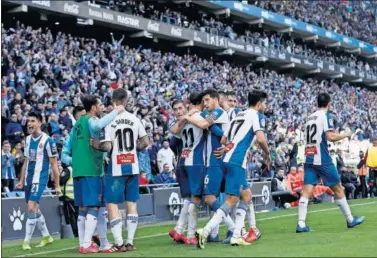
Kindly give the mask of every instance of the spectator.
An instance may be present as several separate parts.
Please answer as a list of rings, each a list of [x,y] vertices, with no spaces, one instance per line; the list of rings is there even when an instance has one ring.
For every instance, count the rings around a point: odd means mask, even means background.
[[[147,174],[146,172],[141,170],[140,172],[139,179],[139,185],[140,185],[139,189],[139,193],[142,194],[148,194],[149,192],[148,187],[147,187],[143,185],[147,185],[150,184],[150,180],[147,178]]]
[[[296,141],[296,139],[292,138],[291,141],[291,145],[293,145],[293,146],[289,154],[289,165],[292,169],[292,167],[297,167],[298,163],[297,162],[298,149],[298,145]]]
[[[342,184],[345,189],[346,197],[348,199],[353,199],[355,190],[356,190],[357,186],[357,178],[355,174],[351,171],[352,167],[348,166],[349,167],[342,167],[341,170],[341,180]]]
[[[285,172],[283,168],[278,168],[275,176],[272,180],[271,183],[271,187],[272,197],[275,202],[276,207],[282,207],[287,208],[291,207],[289,203],[296,201],[298,198],[298,196],[294,195],[289,191],[288,192],[288,187],[287,182],[284,176]]]
[[[2,175],[1,179],[2,187],[2,192],[4,192],[13,191],[15,186],[16,173],[15,172],[15,166],[17,163],[17,161],[11,152],[11,147],[9,142],[4,140],[2,148],[2,154],[1,167]]]
[[[156,175],[154,183],[157,184],[169,184],[176,183],[175,175],[173,171],[171,169],[167,163],[165,163],[161,172],[157,175]]]
[[[342,153],[343,152],[339,149],[337,150],[336,161],[336,166],[339,174],[341,174],[341,169],[344,168],[345,168],[345,164],[343,160]]]
[[[169,168],[174,169],[175,157],[175,156],[172,150],[170,149],[169,144],[169,140],[167,139],[166,138],[163,142],[163,148],[160,149],[157,154],[157,160],[160,172],[163,170],[163,164],[167,164]]]
[[[22,166],[24,162],[25,156],[24,157],[23,146],[23,142],[17,142],[15,146],[12,151],[12,155],[15,157],[16,161],[15,168],[16,178],[19,178]]]
[[[362,198],[366,198],[368,197],[367,186],[366,177],[368,174],[368,168],[366,165],[364,158],[364,152],[362,151],[361,150],[359,154],[360,160],[357,166],[358,170],[358,174],[361,186],[361,190]]]
[[[12,146],[16,144],[14,143],[21,141],[22,138],[24,134],[23,131],[21,124],[17,121],[17,115],[12,113],[11,120],[6,126],[5,129],[5,136],[9,141]]]
[[[159,170],[158,164],[157,161],[157,154],[161,148],[161,146],[159,143],[160,137],[158,133],[153,133],[153,136],[152,145],[148,150],[151,163],[151,171],[152,175],[154,175],[158,174]]]

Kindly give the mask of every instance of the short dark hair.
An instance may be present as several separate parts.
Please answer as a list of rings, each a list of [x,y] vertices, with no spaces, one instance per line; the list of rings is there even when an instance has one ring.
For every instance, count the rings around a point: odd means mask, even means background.
[[[84,107],[82,106],[75,106],[72,112],[73,113],[73,117],[76,117],[77,113],[78,113],[84,110]]]
[[[228,93],[222,90],[219,90],[218,92],[220,96],[226,96],[227,94]]]
[[[112,96],[112,100],[115,101],[122,101],[126,99],[127,99],[127,91],[123,88],[118,88],[114,90]]]
[[[325,93],[319,93],[319,95],[317,97],[317,103],[319,108],[327,107],[329,103],[331,100],[331,98],[329,94]]]
[[[183,104],[184,106],[185,102],[184,101],[180,99],[177,99],[173,101],[172,104],[173,109],[175,105],[179,104]]]
[[[200,93],[194,92],[190,94],[189,99],[190,103],[194,105],[197,105],[201,104],[202,95]]]
[[[33,117],[40,121],[41,123],[43,119],[41,114],[37,112],[30,112],[29,114],[28,112],[28,117]]]
[[[99,97],[92,95],[87,95],[83,98],[83,102],[84,110],[85,108],[86,112],[90,112],[90,111],[92,107],[92,106],[96,106],[97,104],[97,98]]]
[[[226,94],[228,96],[236,96],[236,95],[235,91],[227,91]]]
[[[264,100],[267,99],[267,93],[263,92],[265,91],[257,90],[253,90],[249,92],[248,97],[248,101],[249,107],[254,106],[259,102]]]
[[[218,91],[212,88],[210,88],[208,89],[202,92],[204,93],[200,94],[202,95],[202,98],[207,95],[208,95],[212,98],[217,98],[218,100],[220,99],[220,95],[219,95]]]

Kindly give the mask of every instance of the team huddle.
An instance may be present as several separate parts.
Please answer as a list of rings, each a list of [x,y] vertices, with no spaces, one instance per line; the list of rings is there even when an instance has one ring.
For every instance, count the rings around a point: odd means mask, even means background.
[[[173,100],[172,107],[176,120],[170,127],[170,132],[177,138],[182,139],[182,148],[178,161],[176,174],[184,200],[176,227],[168,232],[175,242],[198,246],[202,250],[207,242],[219,242],[219,226],[223,221],[228,230],[223,244],[238,245],[248,245],[262,236],[256,225],[256,221],[250,188],[246,179],[246,164],[248,151],[255,143],[263,150],[266,169],[270,169],[270,154],[264,130],[266,122],[263,114],[266,107],[267,94],[259,90],[252,90],[248,95],[248,109],[242,111],[235,108],[236,100],[234,94],[227,94],[210,88],[201,93],[191,93],[188,106],[183,100]],[[105,253],[131,251],[136,250],[133,242],[138,222],[137,208],[136,203],[139,198],[139,168],[137,152],[146,149],[149,144],[149,138],[139,118],[123,109],[127,104],[127,91],[121,88],[113,91],[112,99],[114,110],[100,119],[103,106],[100,99],[94,96],[86,96],[83,101],[83,108],[75,108],[74,113],[76,122],[62,151],[62,162],[72,166],[75,205],[79,207],[78,221],[79,253],[96,253],[100,251]],[[328,112],[331,102],[330,95],[321,92],[317,97],[318,111],[308,117],[306,127],[305,166],[304,187],[299,201],[297,233],[312,231],[306,224],[308,200],[319,179],[333,190],[336,203],[340,208],[346,219],[348,228],[352,228],[362,223],[366,218],[352,216],[341,185],[338,173],[329,154],[327,141],[338,141],[351,136],[350,130],[340,134],[335,133],[332,119]],[[43,236],[40,246],[44,246],[54,241],[49,234],[39,204],[51,168],[54,174],[56,191],[60,194],[58,170],[56,163],[56,147],[51,139],[40,130],[41,120],[40,114],[30,113],[28,122],[31,133],[26,139],[25,152],[26,160],[24,164],[18,189],[24,187],[28,210],[28,218],[23,249],[30,249],[30,239],[37,224]],[[211,218],[204,228],[197,228],[198,215],[203,202],[211,209]],[[127,213],[126,220],[128,235],[125,243],[122,234],[122,220],[118,207],[120,203],[125,203]],[[107,239],[107,226],[103,215],[106,208],[108,212],[110,225],[115,242],[111,245]],[[100,246],[93,245],[92,238],[97,231],[100,239]],[[225,203],[221,204],[219,200],[220,193],[226,193]],[[247,218],[249,230],[244,229]]]

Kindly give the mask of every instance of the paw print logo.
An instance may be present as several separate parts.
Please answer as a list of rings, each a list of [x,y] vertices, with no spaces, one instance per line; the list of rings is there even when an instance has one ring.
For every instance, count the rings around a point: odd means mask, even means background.
[[[17,210],[13,208],[13,214],[9,214],[10,220],[13,224],[13,229],[14,231],[18,231],[22,230],[23,225],[22,222],[24,219],[24,213],[21,212],[20,208]]]
[[[175,216],[179,215],[180,209],[179,200],[179,196],[176,192],[172,192],[169,198],[169,204],[170,208],[169,208],[171,213],[174,217]]]

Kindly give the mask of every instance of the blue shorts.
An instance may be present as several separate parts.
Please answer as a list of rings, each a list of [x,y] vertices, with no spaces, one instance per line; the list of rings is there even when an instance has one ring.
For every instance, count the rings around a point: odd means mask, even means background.
[[[205,174],[205,167],[200,165],[197,165],[193,166],[186,166],[185,169],[186,172],[188,177],[190,191],[191,195],[197,196],[201,196],[203,194],[203,190]]]
[[[139,174],[129,175],[117,176],[105,175],[105,194],[104,198],[106,203],[118,204],[126,202],[136,202],[139,198]]]
[[[225,193],[228,195],[233,195],[239,197],[240,195],[241,190],[244,190],[248,188],[246,178],[246,171],[243,167],[229,163],[224,162],[224,166],[225,186]]]
[[[186,170],[182,166],[178,166],[176,170],[176,175],[177,181],[180,187],[181,197],[184,198],[189,198],[191,195],[189,182],[188,177]]]
[[[204,180],[204,192],[203,190],[204,195],[213,195],[217,196],[219,195],[224,176],[223,167],[219,166],[215,166],[211,167],[207,167],[206,172],[206,176]]]
[[[324,185],[328,186],[332,186],[337,184],[341,182],[340,179],[338,172],[334,164],[320,165],[305,164],[304,167],[304,184],[307,185],[317,185],[320,177],[323,181]]]
[[[92,176],[94,177],[77,177],[73,179],[74,194],[74,198],[75,206],[88,207],[99,207],[103,206],[103,200],[104,186],[103,177],[99,177]]]
[[[33,201],[37,203],[39,203],[40,200],[43,194],[46,184],[34,183],[36,184],[29,184],[25,186],[24,185],[25,199],[26,203],[28,203],[28,201]]]

